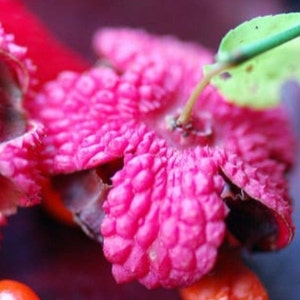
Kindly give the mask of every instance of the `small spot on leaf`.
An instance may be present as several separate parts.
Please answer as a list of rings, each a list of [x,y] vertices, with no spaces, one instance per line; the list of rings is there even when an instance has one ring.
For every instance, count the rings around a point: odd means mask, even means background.
[[[252,64],[248,64],[250,65],[247,65],[245,71],[246,69],[246,72],[250,73],[253,69],[253,65]]]
[[[224,72],[220,74],[220,78],[224,80],[230,79],[232,76],[229,72]]]

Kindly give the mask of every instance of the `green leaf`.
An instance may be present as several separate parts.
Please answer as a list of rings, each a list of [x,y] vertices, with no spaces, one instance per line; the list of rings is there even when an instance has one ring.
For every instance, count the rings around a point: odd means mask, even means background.
[[[230,101],[242,106],[248,106],[256,108],[265,108],[274,106],[278,104],[280,100],[280,89],[283,83],[289,80],[293,80],[300,81],[300,38],[298,37],[261,54],[247,55],[250,53],[246,53],[242,58],[255,56],[241,63],[236,60],[237,65],[220,74],[215,76],[211,79],[211,83],[216,86],[223,96]],[[221,42],[216,59],[217,63],[232,59],[240,51],[248,51],[253,45],[256,48],[267,40],[274,41],[273,36],[286,30],[295,27],[299,33],[300,17],[300,13],[289,13],[270,16],[258,17],[244,23],[232,30],[225,36]],[[205,73],[210,72],[215,65],[205,66]],[[285,36],[288,33],[283,33],[281,37]]]

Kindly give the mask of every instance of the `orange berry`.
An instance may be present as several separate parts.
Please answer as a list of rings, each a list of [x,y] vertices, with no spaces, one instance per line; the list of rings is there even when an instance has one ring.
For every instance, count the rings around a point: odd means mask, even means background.
[[[184,300],[268,300],[269,298],[267,292],[257,276],[247,267],[245,265],[239,255],[236,251],[231,251],[231,253],[221,253],[215,268],[214,268],[212,272],[205,276],[192,286],[180,290],[180,294]]]
[[[6,280],[0,280],[0,300],[4,299],[11,300],[40,300],[40,299],[36,293],[29,287],[25,284],[14,280],[4,279]]]
[[[65,205],[64,205],[60,195],[58,192],[51,188],[50,184],[43,186],[42,195],[43,193],[43,199],[42,204],[46,211],[53,217],[57,220],[58,220],[67,225],[74,226],[77,224],[74,222],[73,215],[70,210],[69,211]]]

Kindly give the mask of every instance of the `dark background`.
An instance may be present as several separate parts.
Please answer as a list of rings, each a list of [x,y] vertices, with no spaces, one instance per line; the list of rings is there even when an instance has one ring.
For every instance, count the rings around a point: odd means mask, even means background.
[[[175,291],[159,290],[149,291],[137,283],[122,285],[115,284],[110,272],[110,266],[102,256],[101,247],[89,239],[77,229],[68,227],[57,222],[44,213],[39,206],[32,209],[21,209],[17,215],[10,218],[8,225],[2,229],[2,239],[0,257],[0,278],[8,277],[20,280],[32,286],[44,300],[55,300],[59,299],[74,300],[91,299],[89,300],[116,299],[162,299],[175,300],[180,298]],[[299,9],[298,1],[250,0],[172,0],[64,0],[25,0],[24,3],[43,20],[50,30],[66,44],[92,62],[95,60],[90,41],[93,33],[97,28],[105,26],[122,26],[141,27],[158,34],[173,34],[183,39],[196,41],[215,50],[222,36],[231,28],[245,20],[256,16]],[[300,270],[299,255],[300,239],[297,230],[294,242],[288,248],[276,253],[246,255],[248,263],[260,277],[269,291],[271,300],[280,300],[285,299],[294,300],[299,299],[300,289]],[[294,199],[295,209],[294,216],[296,224],[299,228],[300,207],[298,199],[300,178],[300,171],[297,166],[291,175],[291,192]],[[300,115],[293,109],[294,119]],[[296,128],[299,139],[299,130]]]
[[[159,34],[172,34],[184,39],[197,41],[209,47],[216,48],[222,36],[230,29],[243,21],[259,15],[277,13],[288,10],[291,6],[289,1],[269,0],[202,0],[102,0],[49,0],[45,1],[33,0],[23,0],[31,10],[37,13],[58,37],[74,49],[89,58],[93,57],[90,45],[90,40],[96,28],[104,26],[127,26],[143,28]]]

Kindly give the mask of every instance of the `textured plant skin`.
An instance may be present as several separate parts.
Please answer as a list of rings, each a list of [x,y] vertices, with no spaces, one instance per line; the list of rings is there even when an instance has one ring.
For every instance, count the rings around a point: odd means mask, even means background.
[[[250,248],[266,250],[281,248],[289,243],[293,235],[293,227],[285,174],[293,162],[293,140],[286,117],[282,108],[259,111],[236,107],[226,102],[213,87],[208,87],[198,100],[190,127],[179,128],[173,125],[192,89],[202,76],[202,65],[212,61],[212,55],[202,47],[167,37],[159,38],[141,31],[126,29],[107,29],[97,32],[94,43],[97,51],[107,66],[101,64],[81,74],[73,72],[64,72],[54,81],[47,84],[29,107],[31,114],[45,124],[47,130],[41,155],[43,172],[52,176],[53,183],[60,181],[66,184],[65,202],[88,202],[97,203],[105,256],[112,264],[112,271],[117,282],[126,282],[137,279],[149,288],[187,286],[198,280],[213,268],[226,233],[227,227],[231,229],[241,209],[234,205],[246,202],[252,210],[243,211],[250,220],[258,215],[263,234],[244,230],[245,236],[240,242]],[[109,191],[102,194],[88,178],[95,182],[95,173],[99,177],[98,182]],[[72,178],[79,177],[84,179],[83,184],[72,184]],[[100,235],[100,226],[93,229],[93,234]],[[110,176],[102,176],[108,168],[112,169]],[[274,231],[267,231],[269,223]],[[292,145],[288,149],[282,145]]]
[[[13,213],[17,204],[25,206],[39,202],[41,198],[36,194],[40,190],[41,180],[38,161],[40,147],[42,126],[31,119],[26,110],[26,106],[31,100],[35,93],[42,87],[44,83],[56,77],[58,73],[64,70],[71,70],[81,72],[88,68],[89,63],[60,42],[53,36],[39,19],[26,8],[22,1],[12,0],[0,0],[0,22],[1,26],[0,59],[0,65],[1,79],[6,86],[12,79],[18,87],[14,91],[18,91],[20,99],[14,99],[15,104],[7,106],[1,98],[1,119],[6,120],[0,127],[2,134],[0,141],[7,141],[4,135],[11,139],[16,136],[17,139],[1,144],[1,165],[0,169],[3,176],[2,182],[3,186],[8,186],[1,193],[3,199],[10,197],[11,201],[6,199],[1,206],[3,214]],[[6,181],[6,177],[14,178],[12,183]],[[0,97],[7,96],[0,93]],[[4,71],[10,73],[4,75]]]
[[[41,148],[41,138],[43,134],[43,126],[39,123],[27,117],[25,110],[23,108],[23,100],[31,93],[30,90],[32,83],[31,76],[34,71],[34,67],[26,54],[26,48],[20,46],[16,44],[12,35],[6,33],[0,26],[0,62],[1,66],[0,77],[1,89],[0,110],[1,114],[0,129],[0,180],[1,184],[0,201],[0,217],[3,223],[6,216],[15,213],[17,206],[27,206],[35,204],[40,201],[39,194],[39,185],[42,179],[39,171],[38,162],[38,153]]]
[[[285,223],[279,227],[278,241],[269,244],[266,248],[280,248],[291,240],[293,229],[291,218],[291,208],[288,193],[288,187],[284,175],[285,171],[290,167],[294,159],[295,144],[287,117],[282,108],[278,108],[261,111],[240,108],[220,101],[220,97],[211,94],[218,93],[212,89],[208,88],[199,99],[195,108],[195,112],[202,111],[210,112],[214,120],[214,144],[221,144],[226,150],[227,158],[222,161],[226,162],[221,167],[226,176],[236,185],[242,189],[253,198],[261,202],[273,210],[278,219],[279,224]],[[164,40],[160,45],[165,49],[173,49],[172,53],[155,46],[156,39],[139,31],[106,29],[100,31],[95,35],[94,44],[98,54],[104,56],[118,69],[122,70],[145,54],[149,57],[161,55],[169,66],[175,63],[172,54],[179,60],[180,50],[176,54],[176,47],[163,47]],[[137,45],[127,47],[123,46],[126,40],[136,41]],[[187,82],[193,81],[192,75]],[[195,61],[190,64],[197,67]],[[188,65],[188,60],[181,64]],[[184,86],[184,80],[180,83]],[[289,145],[288,149],[283,145]],[[280,230],[284,230],[281,236]],[[195,69],[193,75],[197,74]],[[154,47],[149,46],[154,44]]]
[[[104,252],[109,261],[114,261],[113,272],[118,281],[123,282],[140,276],[140,281],[150,288],[159,284],[166,287],[173,287],[177,285],[189,285],[195,278],[199,278],[212,268],[217,254],[217,249],[223,239],[225,227],[222,221],[226,213],[226,209],[218,196],[222,189],[222,181],[217,172],[217,166],[206,150],[176,152],[164,150],[165,154],[153,152],[149,149],[147,154],[138,155],[125,162],[125,167],[113,177],[113,187],[104,205],[105,217],[102,224],[102,233],[104,237]],[[196,167],[193,162],[198,160],[205,162],[205,167],[200,164]],[[211,178],[206,178],[205,172],[211,172]]]

